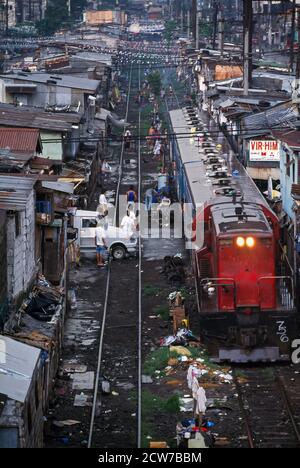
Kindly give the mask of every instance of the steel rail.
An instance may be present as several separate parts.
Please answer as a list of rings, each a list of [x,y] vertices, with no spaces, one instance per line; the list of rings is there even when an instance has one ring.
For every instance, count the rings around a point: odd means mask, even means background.
[[[138,391],[137,406],[138,404],[137,413],[137,447],[141,449],[142,439],[141,435],[142,433],[142,242],[141,227],[139,222],[139,253],[138,292]],[[141,178],[141,141],[139,137],[138,146],[138,192],[139,214],[140,219],[141,209],[142,183]],[[138,124],[139,134],[140,136],[141,128],[141,106],[139,106],[139,120]],[[141,88],[141,69],[139,66],[139,91]]]
[[[94,427],[97,404],[98,397],[101,368],[103,351],[104,337],[105,332],[109,298],[110,293],[111,271],[111,258],[109,261],[107,278],[106,285],[105,300],[103,312],[99,345],[98,352],[97,369],[95,377],[93,401],[89,432],[88,443],[87,447],[91,448],[93,439]],[[118,186],[116,194],[116,207],[118,204],[121,183],[123,162],[125,145],[124,138],[123,140],[120,159],[120,164]],[[131,89],[132,81],[132,68],[130,72],[128,91],[126,113],[125,117],[125,121],[127,120],[129,111],[129,106]],[[114,216],[114,224],[116,224],[117,209]]]
[[[276,382],[279,388],[286,407],[289,418],[290,421],[292,426],[299,446],[300,446],[300,435],[299,428],[294,416],[292,408],[292,405],[290,401],[286,387],[284,383],[284,379],[281,374],[280,376],[279,370],[275,371]]]
[[[245,423],[249,448],[255,448],[255,443],[253,431],[252,431],[247,410],[245,407],[244,402],[241,386],[238,380],[235,370],[233,372],[234,382],[237,390],[238,398],[239,405],[242,412],[244,423]]]

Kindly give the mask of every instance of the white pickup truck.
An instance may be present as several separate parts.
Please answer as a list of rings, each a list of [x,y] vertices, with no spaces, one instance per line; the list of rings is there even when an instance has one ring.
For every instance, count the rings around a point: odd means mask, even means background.
[[[75,210],[72,217],[73,219],[72,225],[77,231],[77,237],[76,241],[80,248],[81,253],[86,253],[95,252],[96,247],[95,244],[95,231],[100,219],[99,212],[89,211]],[[138,236],[134,233],[129,239],[122,229],[109,225],[105,231],[106,235],[106,240],[109,252],[115,260],[121,260],[127,257],[136,255],[138,250]]]

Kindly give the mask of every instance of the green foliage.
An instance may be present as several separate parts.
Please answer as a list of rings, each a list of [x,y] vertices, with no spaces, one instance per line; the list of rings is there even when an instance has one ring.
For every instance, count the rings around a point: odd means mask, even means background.
[[[69,17],[68,4],[67,0],[49,0],[46,10],[44,19],[36,23],[36,27],[40,35],[52,35],[66,23],[79,18],[82,12],[87,5],[87,0],[71,0],[71,18]]]
[[[45,18],[37,23],[36,26],[40,34],[45,35],[52,35],[61,27],[63,22],[69,18],[68,11],[67,0],[49,0],[46,10],[45,14]]]
[[[153,416],[154,413],[159,413],[163,412],[172,413],[178,413],[180,410],[179,399],[179,395],[175,394],[168,398],[169,399],[164,399],[154,394],[148,390],[144,390],[142,395],[142,399],[143,415]]]
[[[152,91],[157,97],[160,96],[161,89],[162,85],[161,76],[159,71],[157,71],[152,73],[148,76],[148,80]]]
[[[165,30],[163,35],[165,40],[169,43],[174,39],[175,32],[177,28],[177,23],[174,21],[172,20],[165,23]]]
[[[155,375],[155,371],[164,369],[167,366],[170,355],[169,348],[167,347],[160,347],[147,356],[143,369],[144,374],[152,376]]]
[[[167,321],[169,320],[169,311],[168,307],[159,307],[155,309],[154,313],[159,316],[160,316],[161,319]]]
[[[149,296],[155,296],[159,294],[161,290],[157,287],[149,285],[145,285],[143,289],[143,291],[144,295]]]

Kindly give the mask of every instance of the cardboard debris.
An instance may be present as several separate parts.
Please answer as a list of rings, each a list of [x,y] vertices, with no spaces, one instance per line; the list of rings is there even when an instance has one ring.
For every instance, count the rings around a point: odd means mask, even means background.
[[[178,359],[174,358],[170,358],[168,361],[168,365],[171,366],[176,366],[178,363],[179,362]]]
[[[94,386],[94,372],[85,372],[87,373],[78,374],[74,374],[73,377],[73,387],[72,385],[73,390],[93,390]]]
[[[167,442],[164,442],[160,441],[162,442],[158,441],[160,442],[151,441],[150,443],[150,447],[151,449],[158,448],[168,448]]]
[[[181,386],[183,385],[182,381],[178,380],[177,380],[173,379],[175,380],[170,380],[166,382],[166,385],[177,386]]]

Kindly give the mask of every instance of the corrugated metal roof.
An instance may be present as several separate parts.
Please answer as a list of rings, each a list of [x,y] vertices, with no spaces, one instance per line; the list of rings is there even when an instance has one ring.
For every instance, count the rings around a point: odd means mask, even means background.
[[[0,148],[5,149],[7,148],[13,151],[20,152],[30,153],[34,154],[41,149],[40,134],[38,129],[18,128],[0,128]]]
[[[285,143],[291,148],[298,149],[300,148],[300,131],[296,130],[295,131],[285,132],[287,131],[281,132],[277,131],[273,132],[274,137],[279,140],[280,140]]]
[[[41,184],[43,188],[51,189],[51,190],[65,193],[69,194],[73,194],[74,192],[74,184],[70,183],[62,182],[53,182],[43,181]]]
[[[0,393],[7,396],[9,398],[17,401],[23,403],[26,399],[33,375],[39,361],[41,350],[14,340],[6,336],[1,336],[2,345],[0,348]]]
[[[24,82],[40,83],[47,84],[47,82],[51,82],[52,87],[56,85],[60,87],[70,88],[75,89],[79,89],[83,91],[92,92],[96,92],[100,84],[100,81],[85,78],[81,78],[71,75],[59,75],[43,73],[30,73],[20,72],[18,73],[4,74],[0,75],[0,79],[1,78],[8,81],[9,80]]]
[[[299,119],[299,114],[297,105],[290,102],[277,105],[263,112],[258,113],[245,117],[242,121],[242,125],[245,130],[250,133],[259,130],[265,130],[266,133],[268,133],[273,129],[285,127],[289,128],[292,123]]]
[[[21,211],[25,210],[28,200],[35,183],[35,180],[27,178],[18,177],[7,175],[0,175],[0,209],[7,210],[17,211]]]
[[[47,112],[43,110],[24,106],[20,107],[0,103],[0,126],[10,127],[24,127],[44,130],[64,132],[71,131],[73,124],[79,124],[82,117],[82,113],[55,113]]]

